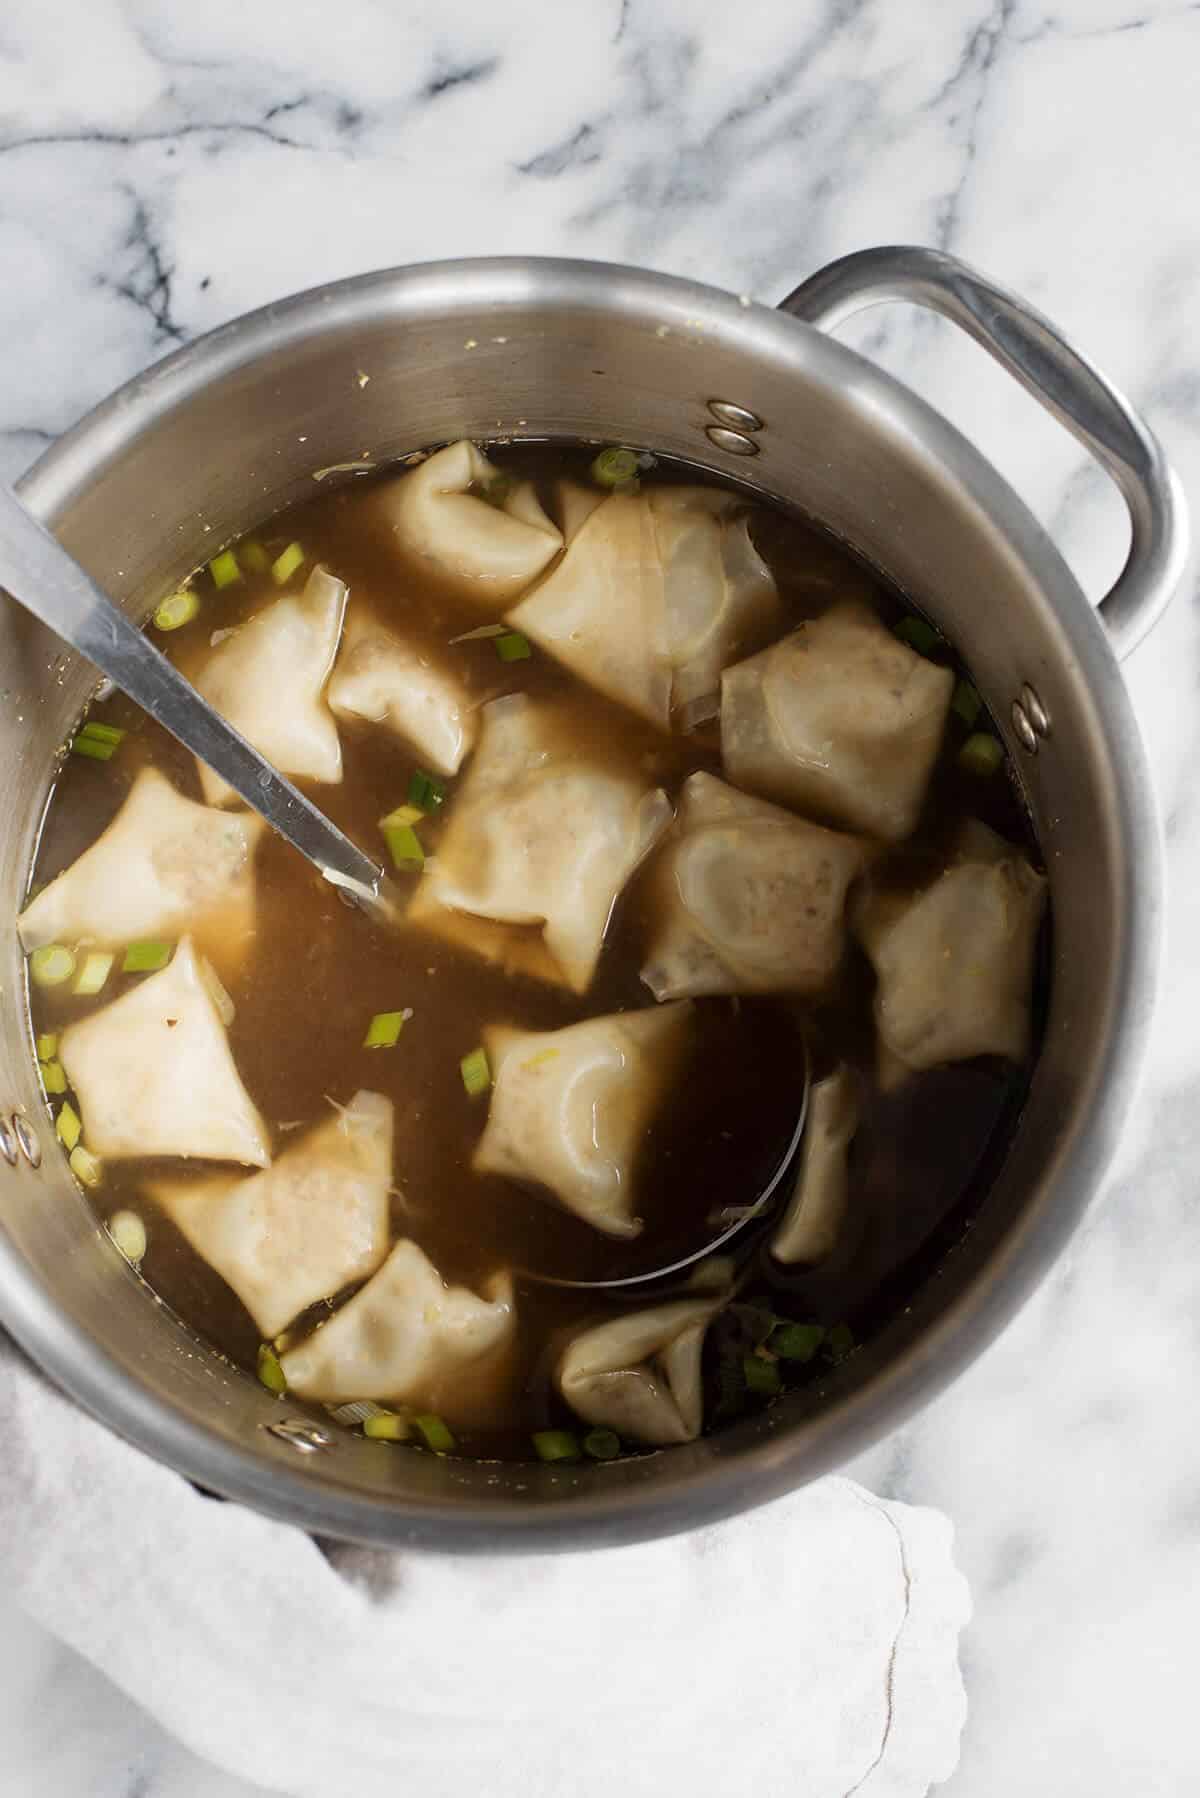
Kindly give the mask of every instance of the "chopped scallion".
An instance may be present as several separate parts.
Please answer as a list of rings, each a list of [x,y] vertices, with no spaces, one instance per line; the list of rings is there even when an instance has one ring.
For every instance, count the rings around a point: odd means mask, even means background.
[[[107,1228],[116,1246],[129,1262],[137,1266],[144,1257],[147,1246],[147,1232],[142,1218],[132,1211],[123,1209],[113,1214],[108,1221]]]
[[[394,866],[401,872],[420,872],[424,865],[425,857],[423,846],[413,826],[407,823],[394,823],[390,817],[381,822],[381,828]]]
[[[829,1330],[824,1347],[827,1354],[836,1362],[845,1358],[856,1347],[856,1340],[853,1330],[846,1323],[840,1323]]]
[[[121,743],[127,733],[124,729],[98,721],[89,720],[82,725],[78,734],[84,737],[88,737],[117,746]]]
[[[437,810],[445,803],[446,789],[444,782],[424,770],[417,769],[410,779],[407,796],[408,807],[415,808],[423,815]],[[394,813],[391,821],[406,821],[398,819]]]
[[[625,448],[611,447],[601,451],[592,462],[590,471],[593,479],[601,486],[615,488],[638,477],[639,461],[636,452]]]
[[[305,554],[299,542],[291,542],[271,565],[271,574],[276,585],[283,586],[305,561]]]
[[[577,1461],[582,1457],[579,1443],[573,1432],[557,1429],[551,1429],[532,1433],[532,1442],[539,1458],[548,1463]]]
[[[151,620],[158,630],[167,632],[176,630],[187,624],[198,615],[200,604],[198,597],[194,591],[184,588],[168,596],[156,607]]]
[[[268,1344],[261,1344],[258,1350],[256,1364],[256,1374],[261,1384],[269,1391],[278,1396],[283,1396],[287,1390],[286,1378],[280,1361],[273,1348]]]
[[[246,569],[253,573],[264,573],[270,568],[270,557],[262,545],[253,539],[246,539],[239,547],[240,560]]]
[[[103,951],[90,951],[85,956],[82,967],[72,989],[77,996],[93,996],[101,991],[105,984],[111,971],[115,958],[112,953]]]
[[[62,944],[49,944],[36,949],[29,958],[29,967],[31,979],[40,986],[51,987],[63,984],[75,973],[76,957],[72,950]]]
[[[401,1415],[383,1410],[364,1418],[361,1428],[364,1436],[374,1440],[397,1441],[406,1440],[410,1434],[410,1425],[408,1419]]]
[[[502,662],[509,663],[531,658],[532,648],[527,638],[521,632],[509,631],[494,640],[497,655]]]
[[[481,1045],[461,1059],[460,1065],[461,1075],[466,1092],[471,1097],[479,1096],[490,1088],[492,1081],[491,1069],[485,1049]]]
[[[59,1110],[56,1121],[56,1133],[60,1141],[69,1152],[74,1150],[79,1143],[82,1133],[82,1120],[69,1101],[64,1101]]]
[[[592,1459],[604,1461],[616,1458],[620,1453],[620,1440],[614,1431],[606,1428],[595,1428],[583,1438],[583,1451]]]
[[[71,753],[87,758],[105,762],[112,759],[118,745],[99,738],[81,733],[73,738],[70,747]]]
[[[914,614],[905,617],[895,627],[894,634],[920,655],[927,656],[936,651],[942,641],[935,629],[925,620]]]
[[[427,814],[419,805],[406,803],[396,809],[380,822],[384,825],[395,826],[414,825],[420,822]]]
[[[92,1187],[99,1185],[103,1174],[102,1162],[80,1142],[69,1154],[68,1163],[71,1170],[83,1186]]]
[[[771,1351],[781,1359],[806,1363],[814,1357],[826,1334],[824,1327],[814,1323],[787,1322],[779,1325],[773,1330],[768,1340]]]
[[[38,1035],[36,1046],[38,1059],[42,1061],[51,1060],[57,1054],[59,1038],[57,1034],[47,1034]]]
[[[363,1045],[366,1049],[390,1048],[395,1046],[401,1034],[405,1020],[405,1013],[400,1010],[376,1013],[370,1021]]]
[[[59,1061],[53,1059],[39,1064],[44,1090],[48,1096],[63,1096],[67,1091],[67,1082],[64,1069]]]
[[[173,944],[161,941],[149,939],[131,943],[126,949],[122,964],[122,972],[129,973],[153,972],[164,968],[171,959]]]
[[[960,679],[955,686],[951,702],[951,709],[961,720],[968,730],[972,729],[982,708],[982,701],[978,692],[970,682]]]
[[[231,547],[222,552],[209,563],[209,571],[215,586],[219,589],[223,589],[241,580],[241,572],[236,551]]]
[[[776,1363],[756,1354],[743,1357],[743,1372],[746,1389],[759,1395],[770,1396],[781,1390],[781,1377]]]
[[[997,739],[989,733],[977,732],[968,737],[961,747],[958,757],[959,764],[967,773],[978,776],[987,777],[995,774],[1002,764],[1004,757],[1003,747]]]
[[[412,1418],[412,1425],[428,1448],[438,1453],[447,1453],[453,1450],[456,1445],[454,1437],[443,1419],[435,1414],[420,1414]]]

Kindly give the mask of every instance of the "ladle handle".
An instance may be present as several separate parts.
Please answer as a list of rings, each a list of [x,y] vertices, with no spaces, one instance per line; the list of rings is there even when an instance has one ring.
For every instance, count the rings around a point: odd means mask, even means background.
[[[1187,556],[1187,515],[1180,485],[1155,436],[1117,388],[1039,312],[957,259],[933,248],[886,246],[846,255],[815,274],[782,300],[781,308],[813,325],[829,330],[854,313],[884,301],[901,300],[939,312],[974,338],[1097,459],[1119,488],[1131,515],[1131,543],[1125,567],[1099,607],[1118,658],[1124,658],[1159,619],[1179,582]]]
[[[53,536],[29,512],[11,489],[0,484],[0,587],[94,665],[234,789],[268,823],[333,881],[374,899],[381,891],[382,871],[199,696],[142,631],[133,625]]]

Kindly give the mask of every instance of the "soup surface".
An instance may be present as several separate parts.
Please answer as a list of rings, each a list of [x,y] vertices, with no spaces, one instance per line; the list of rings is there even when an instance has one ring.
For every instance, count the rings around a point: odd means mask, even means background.
[[[130,947],[109,928],[54,940],[71,954],[66,977],[43,945],[31,961],[31,1006],[49,1097],[89,1198],[154,1289],[201,1337],[270,1386],[295,1375],[303,1397],[365,1404],[342,1419],[425,1446],[506,1457],[627,1453],[694,1434],[695,1404],[671,1355],[671,1321],[622,1347],[605,1340],[573,1379],[562,1374],[564,1348],[597,1323],[635,1319],[664,1299],[543,1284],[622,1278],[697,1252],[753,1204],[785,1157],[804,1099],[806,1062],[816,1083],[842,1069],[856,1096],[825,1240],[784,1261],[761,1230],[737,1265],[679,1276],[670,1302],[710,1301],[693,1343],[705,1430],[820,1372],[886,1322],[963,1227],[1018,1113],[1030,1066],[1025,1048],[900,1064],[880,1044],[880,970],[888,956],[927,958],[895,993],[938,985],[942,942],[874,951],[864,905],[889,919],[959,864],[968,821],[985,823],[1022,867],[1038,863],[1026,816],[993,730],[950,646],[842,548],[802,520],[756,503],[744,512],[706,478],[698,485],[747,528],[773,602],[726,645],[721,665],[742,664],[844,604],[861,608],[923,661],[955,670],[913,828],[880,837],[832,805],[790,802],[783,808],[854,837],[856,861],[833,917],[832,975],[790,991],[788,978],[730,977],[731,991],[692,993],[677,1041],[617,1056],[617,1084],[631,1081],[625,1151],[605,1148],[607,1227],[597,1227],[566,1175],[539,1174],[539,1144],[561,1160],[569,1106],[592,1103],[591,1154],[606,1129],[587,1072],[546,1099],[514,1097],[507,1155],[472,1165],[505,1092],[496,1027],[546,1034],[591,1019],[663,1013],[643,977],[679,903],[678,822],[666,825],[617,890],[591,979],[524,973],[527,949],[546,954],[537,902],[527,922],[486,922],[462,907],[388,922],[353,906],[268,830],[253,849],[253,929],[236,941],[219,909],[185,931],[218,976],[234,1072],[260,1117],[274,1171],[303,1165],[304,1144],[366,1091],[392,1102],[385,1236],[365,1253],[368,1272],[397,1241],[414,1242],[448,1288],[463,1288],[478,1313],[451,1325],[441,1345],[393,1340],[396,1330],[442,1329],[441,1305],[388,1286],[325,1386],[289,1357],[364,1287],[361,1273],[268,1332],[197,1245],[196,1211],[268,1176],[220,1157],[91,1152],[99,1115],[69,1033],[164,973],[184,930]],[[515,625],[521,592],[483,603],[466,575],[460,592],[440,562],[398,552],[387,496],[413,473],[393,470],[326,487],[196,574],[151,632],[184,673],[203,684],[213,657],[322,566],[349,588],[336,680],[359,622],[397,634],[411,657],[451,671],[471,730],[493,701],[515,694],[536,702],[543,739],[527,766],[561,755],[600,778],[613,768],[678,806],[684,782],[701,773],[741,790],[714,679],[655,723]],[[442,847],[466,812],[478,747],[449,775],[384,718],[337,713],[342,778],[297,781],[368,854],[399,853],[395,879],[407,899],[443,875]],[[102,837],[148,768],[197,803],[203,795],[194,759],[119,694],[97,702],[56,783],[32,880],[35,899]],[[549,521],[564,524],[564,479],[595,502],[594,447],[498,445],[461,498],[487,497],[492,514],[516,491],[533,492]],[[537,826],[531,851],[501,780],[475,861],[557,853],[556,832]],[[645,457],[614,498],[696,492],[696,473]],[[788,897],[769,872],[757,884],[752,931],[771,935]],[[525,587],[544,594],[591,527],[585,522]],[[585,837],[591,805],[565,788],[563,833]],[[282,638],[269,703],[288,711],[289,646]],[[76,990],[96,948],[112,958],[97,992]],[[374,1354],[409,1357],[405,1377],[371,1368]],[[1017,1002],[1037,1025],[1040,1000],[1029,975]],[[721,862],[709,895],[720,917],[729,873]],[[770,805],[779,789],[756,775],[746,785]],[[459,1326],[483,1345],[473,1358],[452,1335]],[[311,701],[331,721],[323,674]],[[190,1187],[191,1209],[159,1201]],[[280,1200],[302,1208],[317,1185]],[[853,710],[857,663],[843,676]]]

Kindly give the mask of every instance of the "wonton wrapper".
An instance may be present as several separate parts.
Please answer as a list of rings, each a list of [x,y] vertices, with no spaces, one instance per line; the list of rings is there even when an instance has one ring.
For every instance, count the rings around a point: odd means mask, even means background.
[[[243,1178],[217,1176],[197,1182],[150,1181],[146,1188],[204,1260],[215,1269],[241,1299],[264,1337],[274,1337],[307,1307],[372,1274],[386,1256],[389,1240],[389,1190],[392,1179],[393,1106],[389,1098],[361,1090],[345,1108],[290,1145],[268,1170]]]
[[[227,813],[186,799],[154,768],[138,773],[119,812],[97,841],[33,900],[17,922],[25,952],[56,941],[114,946],[142,939],[175,936],[184,928],[208,924],[224,943],[238,944],[252,929],[254,910],[253,855],[264,824],[256,815]]]
[[[963,833],[957,859],[930,885],[909,897],[885,893],[868,896],[857,910],[855,928],[876,970],[878,981],[874,1009],[882,1055],[881,1078],[894,1086],[906,1073],[990,1053],[1020,1062],[1029,1054],[1034,955],[1048,884],[1019,851],[985,827],[973,822]]]
[[[620,1314],[583,1331],[569,1343],[556,1368],[556,1384],[567,1405],[589,1424],[611,1428],[624,1437],[655,1447],[692,1442],[702,1428],[701,1356],[705,1331],[719,1306],[708,1298],[670,1302],[644,1311]]]
[[[482,708],[479,746],[449,810],[449,819],[435,858],[426,868],[407,916],[495,960],[510,957],[511,967],[585,991],[591,982],[613,905],[635,868],[665,829],[672,813],[668,799],[631,768],[623,772],[610,756],[602,762],[576,743],[570,707],[511,695]],[[466,928],[462,917],[540,928],[540,936]]]
[[[555,488],[556,507],[560,521],[564,546],[569,546],[581,527],[607,496],[606,492],[595,486],[586,486],[571,480],[561,480]]]
[[[59,1054],[69,1083],[78,1095],[87,1148],[104,1159],[177,1155],[266,1167],[271,1159],[267,1129],[237,1073],[216,1002],[190,939],[182,939],[166,969],[149,976],[113,1002],[61,1032]]]
[[[864,866],[867,848],[861,841],[806,822],[773,805],[745,795],[705,772],[696,772],[683,784],[675,832],[659,858],[658,920],[641,977],[657,999],[719,994],[821,990],[836,972],[845,942],[844,906],[847,888]]]
[[[336,724],[322,694],[337,651],[347,596],[347,586],[319,565],[312,572],[301,595],[283,595],[220,643],[202,666],[193,683],[202,696],[281,773],[333,784],[342,780],[342,756]],[[213,805],[231,797],[234,791],[201,761],[198,769],[206,798]]]
[[[592,1018],[557,1031],[539,1032],[494,1025],[483,1032],[494,1081],[486,1127],[472,1158],[473,1169],[547,1187],[561,1205],[606,1235],[630,1239],[643,1225],[635,1215],[634,1164],[648,1124],[671,1083],[682,1056],[692,1007],[684,1001],[647,1010]]]
[[[721,730],[724,768],[732,783],[888,841],[900,841],[914,830],[942,738],[955,675],[917,654],[883,626],[866,603],[843,600],[763,652],[726,670],[722,677]]]
[[[562,561],[509,616],[509,622],[595,688],[665,729],[669,727],[672,709],[716,690],[721,669],[755,636],[767,635],[779,609],[774,580],[750,542],[743,504],[734,496],[704,489],[664,489],[651,496],[612,495],[588,512],[573,498],[568,546]]]
[[[474,599],[493,612],[514,601],[560,550],[563,537],[543,511],[529,482],[517,484],[499,507],[467,489],[487,486],[499,473],[472,443],[464,440],[448,446],[376,492],[375,510],[408,565],[455,594]]]
[[[470,1384],[493,1373],[487,1364],[511,1351],[517,1325],[510,1275],[498,1272],[485,1283],[482,1297],[462,1286],[447,1286],[422,1250],[412,1240],[399,1240],[384,1264],[365,1287],[308,1338],[281,1358],[289,1390],[301,1397],[335,1404],[365,1399],[413,1404],[454,1419],[469,1403]]]
[[[438,665],[428,650],[407,643],[381,626],[351,616],[326,695],[333,713],[384,724],[416,750],[424,764],[440,775],[454,775],[474,744],[476,730],[476,714],[469,689],[447,668]]]
[[[844,1066],[811,1087],[800,1162],[792,1194],[770,1246],[774,1256],[783,1264],[815,1264],[825,1259],[835,1248],[846,1211],[848,1196],[847,1154],[859,1121],[860,1110],[856,1080],[849,1068]]]

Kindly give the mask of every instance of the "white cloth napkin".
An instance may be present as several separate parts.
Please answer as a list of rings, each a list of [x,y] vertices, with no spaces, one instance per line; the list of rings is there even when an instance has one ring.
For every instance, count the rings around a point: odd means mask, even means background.
[[[670,1540],[603,1552],[486,1558],[320,1546],[299,1530],[206,1497],[81,1413],[0,1337],[0,1569],[8,1595],[127,1691],[198,1755],[290,1798],[477,1798],[656,1798],[677,1789],[694,1798],[918,1798],[953,1771],[965,1709],[956,1644],[970,1607],[965,1583],[952,1564],[950,1523],[937,1512],[879,1501],[851,1481],[832,1477],[749,1515]]]

